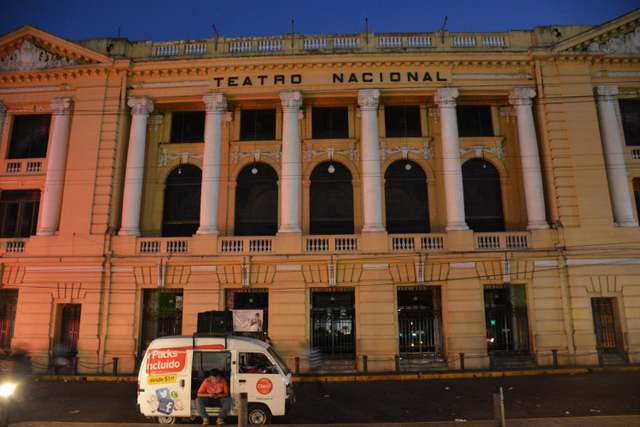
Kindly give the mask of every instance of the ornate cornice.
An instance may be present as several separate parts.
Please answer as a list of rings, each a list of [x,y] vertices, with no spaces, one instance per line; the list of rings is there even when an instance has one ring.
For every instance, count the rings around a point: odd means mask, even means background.
[[[422,157],[423,159],[428,160],[432,157],[430,142],[430,139],[426,139],[423,144],[423,148],[419,148],[411,146],[388,146],[385,144],[380,150],[381,161],[386,159],[386,158],[399,153],[401,154],[403,159],[408,159],[409,153],[414,154]]]
[[[65,115],[69,114],[72,110],[73,106],[73,99],[69,97],[59,97],[57,98],[53,98],[50,104],[55,116],[56,115]]]
[[[329,160],[333,160],[335,154],[343,155],[354,161],[358,159],[358,150],[356,144],[352,144],[347,148],[336,148],[332,146],[330,147],[314,150],[312,144],[308,144],[311,148],[304,150],[304,157],[306,161],[311,161],[317,157],[321,157],[321,158],[326,156]]]
[[[361,110],[377,110],[379,104],[380,90],[376,89],[364,89],[358,91],[358,104]]]
[[[202,97],[204,101],[206,106],[206,113],[223,113],[226,109],[227,105],[226,96],[222,93],[210,93],[212,94],[207,94]]]
[[[438,88],[436,92],[435,103],[442,107],[447,107],[451,108],[456,106],[456,99],[459,95],[459,90],[456,88]]]
[[[279,149],[269,150],[256,149],[253,151],[246,151],[248,152],[241,151],[236,145],[235,149],[232,153],[232,163],[237,164],[241,158],[247,157],[252,158],[257,162],[263,157],[270,157],[278,161],[279,161],[281,156],[281,152]]]
[[[176,153],[171,153],[164,148],[161,148],[159,153],[158,160],[158,166],[163,167],[167,165],[170,161],[175,160],[180,160],[180,164],[188,163],[190,159],[196,159],[200,160],[203,158],[202,154],[187,151]]]
[[[532,100],[536,95],[535,89],[528,87],[517,87],[512,90],[509,97],[509,103],[516,106],[522,105],[529,106],[532,104]]]
[[[638,26],[632,31],[618,36],[601,43],[595,42],[590,43],[586,49],[589,52],[600,52],[608,54],[635,54],[640,53],[640,26]]]
[[[144,96],[140,97],[130,97],[128,100],[128,106],[131,107],[131,115],[149,115],[153,111],[154,107],[153,101],[149,97]]]

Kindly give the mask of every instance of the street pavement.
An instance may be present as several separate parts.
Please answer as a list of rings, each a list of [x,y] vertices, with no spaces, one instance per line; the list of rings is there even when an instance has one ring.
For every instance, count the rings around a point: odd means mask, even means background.
[[[421,423],[412,425],[437,426],[462,425],[483,427],[493,425],[492,394],[499,385],[503,386],[508,426],[640,426],[640,372],[610,372],[588,374],[490,378],[438,379],[403,381],[340,382],[296,383],[297,404],[287,416],[274,419],[274,423],[290,425],[367,424]],[[82,422],[97,425],[101,423],[134,423],[138,427],[149,421],[136,412],[135,384],[108,382],[34,382],[22,385],[22,400],[13,407],[12,422],[21,427],[58,427]],[[42,423],[46,421],[57,421],[63,424]]]

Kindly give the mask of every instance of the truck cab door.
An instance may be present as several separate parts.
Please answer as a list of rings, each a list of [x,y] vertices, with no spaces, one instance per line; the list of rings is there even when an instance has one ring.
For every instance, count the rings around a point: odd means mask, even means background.
[[[238,388],[237,392],[247,392],[249,403],[263,403],[268,406],[273,415],[284,415],[284,407],[286,395],[285,384],[282,376],[275,363],[272,362],[266,354],[259,352],[237,352],[238,384]]]

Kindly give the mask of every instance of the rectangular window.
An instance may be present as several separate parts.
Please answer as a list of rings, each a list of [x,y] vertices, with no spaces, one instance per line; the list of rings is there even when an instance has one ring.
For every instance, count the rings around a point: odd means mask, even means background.
[[[52,115],[46,114],[44,115],[19,115],[14,117],[8,156],[9,159],[33,158],[46,158],[50,124]]]
[[[620,100],[620,109],[626,145],[629,146],[640,146],[640,100]]]
[[[182,330],[183,293],[182,289],[168,289],[164,290],[148,289],[144,289],[143,300],[142,337],[141,336],[142,346],[139,351],[144,352],[152,340],[156,338],[171,335],[180,335]]]
[[[493,130],[490,106],[479,106],[461,105],[456,107],[459,132],[459,137],[476,137],[493,136]]]
[[[205,111],[187,111],[185,112],[172,112],[171,135],[171,143],[189,143],[204,142]]]
[[[419,106],[385,106],[385,133],[386,137],[421,137],[421,128],[420,111]]]
[[[312,110],[312,139],[327,139],[348,138],[348,107],[314,107]]]
[[[0,192],[0,237],[27,237],[36,233],[40,195],[40,190],[14,190]]]
[[[640,222],[640,178],[634,178],[633,181],[633,188],[635,201],[636,205],[637,217]]]
[[[16,290],[0,290],[0,349],[9,349],[10,346],[14,328],[18,291]]]
[[[240,131],[240,140],[275,140],[276,118],[276,109],[253,109],[251,110],[241,110]]]

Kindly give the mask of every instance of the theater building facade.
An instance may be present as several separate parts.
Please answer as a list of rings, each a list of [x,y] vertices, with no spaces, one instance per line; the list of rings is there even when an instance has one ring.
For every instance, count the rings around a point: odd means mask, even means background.
[[[214,310],[263,309],[263,330],[291,366],[306,372],[309,348],[319,349],[325,371],[373,371],[537,366],[639,363],[640,347],[640,10],[595,26],[559,26],[495,33],[375,33],[228,38],[166,42],[101,39],[72,42],[28,26],[0,37],[0,344],[3,349],[27,349],[39,369],[45,369],[56,344],[77,349],[78,372],[110,372],[115,356],[121,372],[132,372],[150,339],[168,334],[193,334],[200,313]]]

